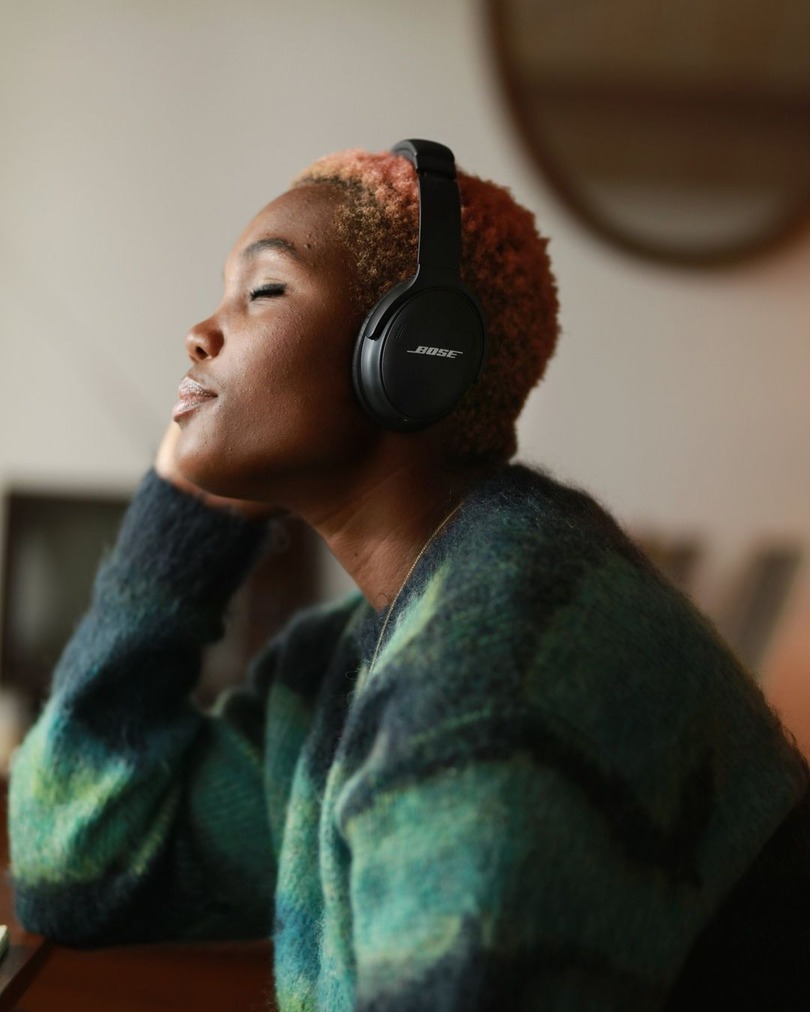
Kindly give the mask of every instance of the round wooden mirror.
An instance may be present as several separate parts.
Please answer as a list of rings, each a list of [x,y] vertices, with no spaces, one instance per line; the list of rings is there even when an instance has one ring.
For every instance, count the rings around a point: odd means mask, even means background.
[[[539,0],[487,0],[500,73],[520,132],[542,172],[569,206],[603,236],[632,251],[663,260],[694,264],[726,262],[759,252],[803,228],[810,217],[810,2],[804,0]]]

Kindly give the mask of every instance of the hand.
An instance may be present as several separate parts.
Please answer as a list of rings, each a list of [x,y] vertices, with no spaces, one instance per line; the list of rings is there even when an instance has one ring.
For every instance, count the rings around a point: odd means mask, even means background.
[[[172,421],[165,433],[158,450],[155,462],[155,470],[158,475],[182,491],[194,495],[212,508],[238,512],[248,519],[262,519],[285,514],[284,510],[264,502],[235,499],[213,495],[205,491],[187,479],[180,471],[176,462],[176,447],[181,431],[178,425]]]

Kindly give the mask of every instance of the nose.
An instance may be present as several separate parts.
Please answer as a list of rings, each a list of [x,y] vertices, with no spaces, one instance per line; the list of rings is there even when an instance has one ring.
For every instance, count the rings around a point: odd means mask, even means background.
[[[209,317],[208,319],[197,324],[187,334],[185,340],[186,351],[193,362],[199,362],[216,357],[221,350],[224,340],[222,332],[214,317]]]

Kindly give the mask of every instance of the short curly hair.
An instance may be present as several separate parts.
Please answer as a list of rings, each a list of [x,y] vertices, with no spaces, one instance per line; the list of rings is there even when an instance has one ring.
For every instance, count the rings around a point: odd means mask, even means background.
[[[516,451],[515,423],[529,392],[542,377],[556,345],[559,330],[557,291],[547,252],[547,240],[538,235],[532,213],[518,204],[505,188],[458,170],[462,209],[462,279],[482,303],[489,336],[489,353],[486,369],[446,420],[450,459],[463,466],[507,461]],[[353,149],[322,157],[294,179],[292,185],[330,184],[346,191],[335,227],[354,260],[357,275],[356,308],[364,316],[388,288],[414,274],[417,261],[419,196],[415,169],[407,159],[389,152],[373,153]]]

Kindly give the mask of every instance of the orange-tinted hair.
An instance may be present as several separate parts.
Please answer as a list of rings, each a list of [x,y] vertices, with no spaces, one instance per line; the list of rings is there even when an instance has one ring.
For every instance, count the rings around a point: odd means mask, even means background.
[[[556,288],[547,253],[547,240],[538,236],[532,214],[516,202],[505,188],[459,171],[458,180],[462,204],[462,279],[481,301],[489,332],[489,358],[481,378],[452,413],[447,426],[451,457],[460,464],[508,461],[516,449],[515,422],[531,389],[542,377],[556,344],[558,333],[558,306]],[[416,273],[419,199],[415,169],[407,159],[387,152],[376,154],[354,149],[323,157],[295,178],[293,186],[317,183],[336,185],[346,192],[337,223],[338,234],[354,258],[357,272],[356,308],[365,315],[388,288]]]

